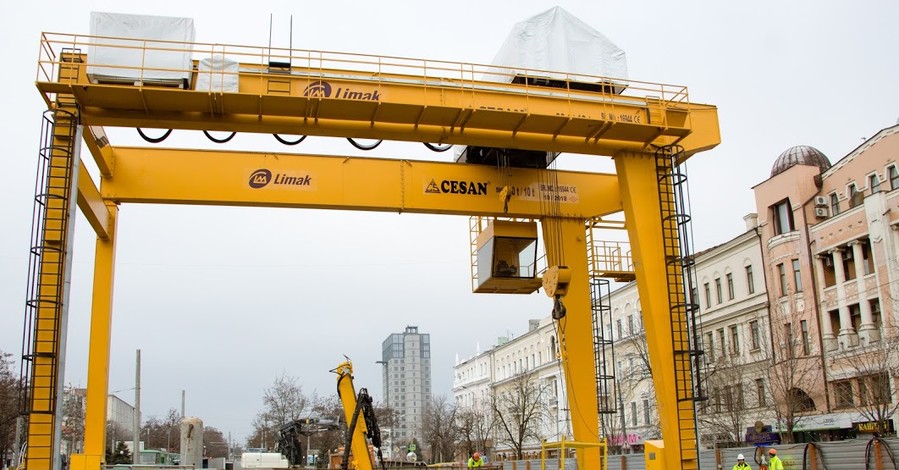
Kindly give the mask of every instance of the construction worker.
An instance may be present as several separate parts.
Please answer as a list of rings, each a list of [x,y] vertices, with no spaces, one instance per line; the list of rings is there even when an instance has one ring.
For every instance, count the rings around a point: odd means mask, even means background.
[[[479,452],[475,452],[472,457],[468,460],[467,465],[468,469],[480,467],[484,465],[484,461],[481,458]]]
[[[737,457],[737,463],[733,466],[732,470],[751,470],[751,468],[745,461],[744,455],[742,454],[738,454]]]
[[[776,449],[772,447],[768,452],[769,453],[768,470],[784,470],[783,462],[777,457],[777,453]]]

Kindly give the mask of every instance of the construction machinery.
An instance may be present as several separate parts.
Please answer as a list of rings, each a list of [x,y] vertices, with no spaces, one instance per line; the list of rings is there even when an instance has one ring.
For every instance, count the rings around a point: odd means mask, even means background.
[[[281,426],[278,431],[277,450],[287,459],[288,463],[291,467],[299,466],[304,467],[308,464],[309,438],[313,435],[321,432],[338,430],[340,427],[336,420],[331,420],[315,418],[306,418],[293,420]],[[302,438],[306,438],[306,442],[304,443]]]
[[[385,468],[383,456],[381,449],[382,444],[380,431],[374,411],[373,401],[366,388],[361,388],[357,395],[353,381],[353,369],[351,361],[347,359],[330,372],[337,374],[337,392],[343,406],[347,425],[346,437],[341,464],[341,470],[347,470],[352,464],[352,468],[360,470],[371,470],[375,468],[372,454],[369,450],[370,444],[376,454],[381,468]]]
[[[693,402],[701,395],[693,373],[700,351],[694,336],[692,288],[690,247],[683,164],[693,154],[715,147],[720,141],[716,107],[690,102],[686,87],[554,71],[499,68],[470,64],[327,52],[196,43],[192,41],[45,33],[41,37],[36,86],[47,106],[40,145],[23,356],[29,470],[58,469],[60,366],[63,361],[73,217],[78,206],[97,235],[91,316],[84,452],[71,457],[71,470],[99,470],[104,458],[114,266],[119,209],[133,203],[219,205],[471,215],[473,291],[528,294],[542,287],[549,296],[560,334],[559,346],[568,392],[575,441],[600,441],[600,416],[608,411],[608,372],[595,346],[610,341],[602,325],[602,298],[597,294],[602,276],[637,279],[664,441],[646,442],[648,467],[694,469],[699,465]],[[440,151],[450,144],[466,146],[472,157],[460,163],[302,154],[293,145],[303,140],[286,135],[339,137],[359,145],[358,138],[418,142]],[[222,145],[236,132],[272,134],[285,145],[282,153],[153,147],[173,130],[201,132]],[[634,267],[623,264],[620,251],[605,249],[592,232],[606,216],[622,212]],[[617,174],[559,171],[551,163],[560,151],[613,158]],[[106,127],[168,129],[161,137],[142,134],[150,144],[139,147],[118,146],[107,137]],[[85,147],[100,173],[99,182],[92,178],[81,159]],[[587,467],[600,468],[599,451],[582,449]],[[542,268],[532,251],[542,235]],[[155,64],[152,57],[175,57]]]

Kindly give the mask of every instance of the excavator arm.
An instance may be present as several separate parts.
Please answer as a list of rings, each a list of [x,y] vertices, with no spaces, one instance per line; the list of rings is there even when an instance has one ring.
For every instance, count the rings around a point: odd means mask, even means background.
[[[372,454],[368,449],[369,441],[377,454],[383,470],[384,467],[383,457],[380,449],[381,443],[380,432],[374,412],[372,399],[365,388],[361,388],[357,396],[353,382],[351,361],[347,360],[331,371],[337,374],[338,394],[344,409],[347,426],[347,440],[345,445],[341,469],[346,470],[351,467],[357,470],[374,470]],[[353,458],[351,466],[350,457],[351,453]]]

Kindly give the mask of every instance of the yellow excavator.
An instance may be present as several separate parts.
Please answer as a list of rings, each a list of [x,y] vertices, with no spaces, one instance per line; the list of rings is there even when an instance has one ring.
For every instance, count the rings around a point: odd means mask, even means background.
[[[337,374],[337,392],[343,406],[347,425],[346,439],[341,464],[341,470],[352,468],[359,470],[374,470],[373,454],[369,450],[369,442],[376,454],[381,467],[385,468],[381,446],[381,440],[380,431],[374,411],[373,401],[366,388],[361,388],[357,395],[353,382],[353,369],[351,361],[348,359],[330,371]]]

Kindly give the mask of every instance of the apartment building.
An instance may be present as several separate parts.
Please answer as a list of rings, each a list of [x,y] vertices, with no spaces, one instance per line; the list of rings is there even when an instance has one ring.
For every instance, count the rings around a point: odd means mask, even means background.
[[[420,333],[417,326],[407,326],[403,332],[390,334],[382,344],[382,354],[384,398],[391,408],[399,413],[391,432],[391,437],[396,444],[410,441],[414,437],[421,439],[424,408],[431,396],[431,363],[430,334]]]

